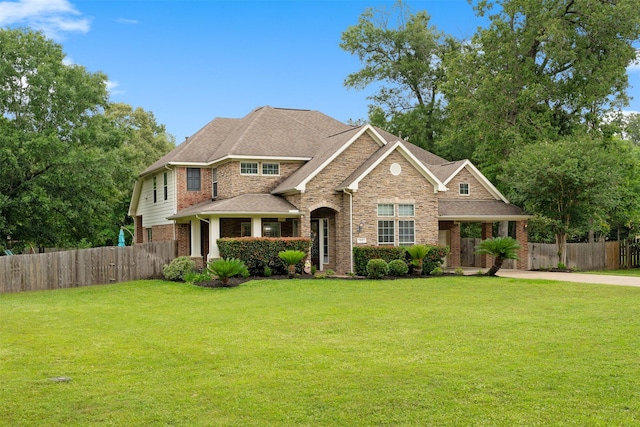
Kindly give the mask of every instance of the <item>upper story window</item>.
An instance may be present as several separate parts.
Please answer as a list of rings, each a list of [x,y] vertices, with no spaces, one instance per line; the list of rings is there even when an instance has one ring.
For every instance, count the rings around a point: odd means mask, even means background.
[[[394,204],[378,204],[377,206],[377,210],[378,216],[385,216],[383,217],[390,216],[394,216]]]
[[[201,168],[187,168],[187,191],[201,191]]]
[[[217,168],[213,168],[212,171],[212,198],[214,199],[218,197],[218,185]]]
[[[459,186],[459,194],[462,195],[468,195],[470,194],[470,190],[469,185],[468,183],[460,183]]]
[[[157,203],[157,178],[155,175],[153,178],[153,203]]]
[[[262,174],[265,175],[279,175],[279,163],[262,163]]]
[[[169,173],[165,172],[163,174],[163,183],[164,195],[164,199],[165,201],[168,200],[168,174]]]
[[[413,217],[415,212],[414,204],[399,204],[398,207],[398,216],[405,217]]]
[[[244,175],[258,175],[258,163],[256,162],[241,162],[240,165],[240,173]]]

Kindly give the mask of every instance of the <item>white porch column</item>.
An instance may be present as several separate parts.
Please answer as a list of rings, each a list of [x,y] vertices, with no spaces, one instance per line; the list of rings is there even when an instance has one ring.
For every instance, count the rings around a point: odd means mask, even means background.
[[[191,248],[190,257],[202,257],[201,250],[201,227],[199,218],[191,221]]]
[[[217,245],[217,241],[220,237],[220,218],[214,217],[216,218],[210,218],[209,231],[209,253],[207,259],[208,260],[220,258],[219,249]]]
[[[254,217],[251,219],[252,227],[252,237],[262,237],[262,219],[259,217]]]

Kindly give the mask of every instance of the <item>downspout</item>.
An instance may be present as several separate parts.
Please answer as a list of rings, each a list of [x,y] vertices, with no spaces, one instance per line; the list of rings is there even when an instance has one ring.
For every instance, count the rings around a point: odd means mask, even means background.
[[[350,209],[349,216],[349,229],[350,243],[349,247],[350,253],[350,273],[354,272],[353,271],[353,197],[352,193],[344,189],[343,192],[349,195],[350,202],[349,205]]]

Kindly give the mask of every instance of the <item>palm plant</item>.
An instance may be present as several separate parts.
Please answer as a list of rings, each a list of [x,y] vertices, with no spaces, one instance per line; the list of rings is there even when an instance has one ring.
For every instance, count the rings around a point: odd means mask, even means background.
[[[293,278],[295,274],[295,269],[296,265],[306,257],[307,253],[297,250],[285,250],[287,251],[282,251],[278,253],[278,257],[288,266],[288,272],[289,278]]]
[[[231,277],[248,274],[248,270],[243,261],[235,258],[215,259],[209,263],[207,268],[210,274],[217,277],[222,283],[224,287],[228,286],[229,280]]]
[[[514,239],[510,237],[497,237],[484,240],[476,249],[476,253],[483,255],[490,255],[494,257],[494,263],[485,275],[490,276],[495,276],[497,272],[502,266],[504,259],[519,259],[517,252],[521,245]]]
[[[419,245],[413,245],[407,248],[407,252],[408,252],[412,259],[412,265],[416,266],[415,271],[417,275],[421,275],[422,273],[424,259],[429,252],[429,247],[426,245],[417,244]]]

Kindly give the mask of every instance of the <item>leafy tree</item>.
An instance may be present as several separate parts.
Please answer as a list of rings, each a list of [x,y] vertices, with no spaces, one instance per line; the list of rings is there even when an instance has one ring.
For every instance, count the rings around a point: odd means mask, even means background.
[[[635,144],[640,146],[640,114],[636,113],[628,115],[624,121],[624,134],[626,138],[630,140]]]
[[[64,64],[62,48],[39,33],[26,30],[0,30],[0,137],[2,141],[0,152],[0,235],[12,235],[14,239],[42,244],[68,244],[96,234],[96,218],[106,217],[117,198],[113,180],[113,171],[119,167],[112,151],[119,142],[98,131],[104,121],[100,114],[107,103],[106,76],[100,73],[89,73],[81,66]]]
[[[517,252],[520,247],[519,243],[514,239],[510,237],[496,237],[484,240],[477,248],[476,254],[486,255],[490,255],[494,257],[494,262],[492,266],[484,275],[491,276],[495,276],[498,270],[502,267],[504,260],[509,259],[519,259]]]
[[[567,235],[575,232],[588,230],[594,222],[610,223],[612,212],[619,210],[623,203],[631,203],[633,198],[637,206],[638,194],[634,195],[629,191],[630,179],[633,175],[634,163],[624,156],[625,150],[617,140],[607,140],[585,135],[564,138],[552,143],[542,142],[524,147],[515,154],[506,164],[504,174],[501,179],[505,186],[510,185],[510,197],[512,201],[523,206],[528,212],[547,218],[556,238],[560,263],[566,264],[566,245]]]
[[[640,9],[635,0],[606,1],[602,0],[579,1],[569,0],[504,0],[500,2],[482,0],[474,3],[480,17],[497,10],[490,18],[489,28],[479,30],[470,43],[451,53],[444,59],[448,77],[442,86],[447,102],[448,131],[441,143],[441,154],[454,158],[473,158],[491,180],[500,173],[503,161],[522,145],[542,140],[551,141],[588,129],[601,129],[604,113],[627,102],[628,79],[625,68],[637,57],[633,44],[640,35]]]
[[[155,121],[152,114],[121,104],[109,106],[105,74],[91,73],[81,66],[64,64],[62,47],[34,30],[0,30],[0,235],[41,246],[73,246],[90,242],[95,245],[114,243],[120,226],[124,224],[133,182],[143,166],[149,164],[171,148],[171,139]]]
[[[433,143],[440,126],[441,117],[440,110],[439,86],[444,76],[442,65],[442,58],[445,52],[455,46],[453,39],[447,38],[434,27],[429,25],[430,17],[426,12],[412,13],[399,1],[390,11],[368,8],[360,17],[357,25],[349,27],[342,35],[340,47],[349,53],[357,56],[363,65],[362,69],[347,76],[344,85],[350,88],[363,89],[373,83],[382,83],[378,91],[369,98],[374,102],[370,109],[370,119],[372,123],[409,139],[413,142],[428,149],[433,147]],[[399,22],[394,26],[389,22],[394,18]]]

